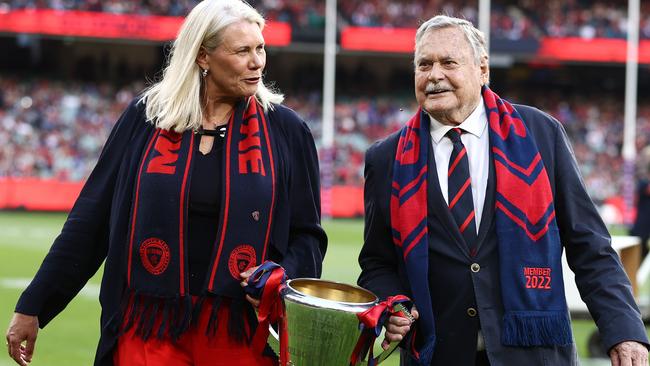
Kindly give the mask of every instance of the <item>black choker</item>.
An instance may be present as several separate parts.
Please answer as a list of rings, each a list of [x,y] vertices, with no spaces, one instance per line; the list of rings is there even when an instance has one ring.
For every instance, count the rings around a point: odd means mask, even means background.
[[[226,136],[225,135],[227,130],[227,125],[223,125],[214,130],[206,130],[201,126],[197,132],[199,135],[214,136],[218,136],[222,138]]]

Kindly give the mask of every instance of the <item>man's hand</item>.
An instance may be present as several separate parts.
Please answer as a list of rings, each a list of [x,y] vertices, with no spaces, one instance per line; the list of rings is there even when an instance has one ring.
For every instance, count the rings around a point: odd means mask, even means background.
[[[13,317],[6,333],[6,338],[9,356],[17,363],[22,366],[27,366],[31,361],[33,354],[38,331],[38,318],[35,316],[31,316],[18,313],[14,313]],[[24,346],[22,342],[26,342]]]
[[[242,287],[244,287],[248,285],[248,279],[259,266],[255,266],[255,267],[250,268],[244,272],[240,273],[240,275],[242,279],[241,283],[240,283]],[[246,297],[247,301],[249,301],[254,307],[256,310],[259,306],[261,302],[257,299],[254,299],[254,298],[247,294]]]
[[[612,365],[613,366],[647,366],[648,362],[648,349],[643,344],[633,341],[625,341],[620,343],[619,343],[612,348],[609,353]]]
[[[388,320],[384,326],[386,327],[385,338],[381,345],[384,350],[388,349],[391,342],[396,341],[401,341],[404,337],[410,330],[411,322],[408,318],[406,318],[399,316],[391,316]],[[410,312],[414,320],[420,316],[414,305]]]

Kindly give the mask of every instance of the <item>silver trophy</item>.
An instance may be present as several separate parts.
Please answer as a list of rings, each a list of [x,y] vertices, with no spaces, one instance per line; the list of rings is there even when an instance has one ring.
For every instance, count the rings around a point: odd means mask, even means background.
[[[341,283],[317,279],[304,278],[287,281],[286,286],[282,293],[287,319],[288,345],[289,360],[288,365],[299,366],[348,366],[350,362],[350,357],[361,335],[357,313],[364,312],[378,303],[378,299],[372,292],[359,287]],[[375,358],[380,362],[387,358],[397,346],[398,342],[393,342],[388,349]],[[277,353],[279,346],[276,335],[273,331],[269,343]],[[396,309],[405,312],[406,316],[411,316],[402,305],[397,305]]]

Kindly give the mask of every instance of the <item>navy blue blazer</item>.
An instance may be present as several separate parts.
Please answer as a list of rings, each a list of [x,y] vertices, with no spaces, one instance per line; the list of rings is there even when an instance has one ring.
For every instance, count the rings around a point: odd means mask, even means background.
[[[138,164],[148,138],[154,127],[145,121],[144,106],[135,99],[129,106],[117,122],[106,143],[96,166],[84,186],[59,235],[56,239],[32,282],[21,296],[15,310],[24,314],[38,316],[40,328],[46,326],[72,299],[106,260],[99,298],[102,307],[101,320],[101,334],[94,365],[113,365],[112,352],[117,340],[118,329],[121,322],[119,309],[126,284],[126,245],[132,199]],[[274,105],[275,109],[269,112],[269,127],[272,132],[277,175],[277,202],[270,242],[268,258],[282,265],[289,277],[320,277],[328,239],[320,225],[320,189],[317,153],[311,133],[307,125],[295,112],[281,105]]]
[[[575,343],[565,347],[506,347],[501,344],[501,329],[504,310],[499,279],[499,258],[494,219],[495,187],[495,168],[491,159],[484,209],[479,229],[477,255],[471,257],[440,190],[434,160],[430,157],[428,171],[428,203],[429,283],[431,292],[437,339],[432,365],[474,365],[479,326],[485,340],[487,353],[492,366],[509,365],[578,365]],[[631,291],[631,287],[617,255],[611,247],[610,236],[593,203],[587,194],[565,131],[559,122],[547,114],[529,106],[515,105],[527,127],[534,137],[546,168],[553,193],[558,227],[569,265],[574,272],[579,291],[600,331],[604,345],[609,348],[622,341],[634,340],[648,344],[647,336]],[[364,244],[358,259],[362,270],[358,284],[376,293],[381,298],[396,294],[410,295],[409,286],[402,262],[398,257],[391,239],[389,207],[393,166],[399,135],[395,133],[371,146],[366,153],[364,202],[365,206]],[[402,351],[402,365],[412,364]],[[433,156],[431,143],[429,139],[429,156]]]

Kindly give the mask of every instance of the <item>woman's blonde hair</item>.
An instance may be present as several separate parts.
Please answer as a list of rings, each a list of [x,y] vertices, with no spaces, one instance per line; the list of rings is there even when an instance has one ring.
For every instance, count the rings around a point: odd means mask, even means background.
[[[202,71],[195,61],[201,47],[205,48],[207,52],[211,52],[221,44],[223,31],[230,25],[243,20],[257,24],[263,30],[265,23],[264,18],[244,0],[203,0],[195,6],[185,19],[173,44],[167,65],[164,70],[162,79],[145,90],[140,101],[146,103],[146,118],[158,128],[180,132],[190,129],[198,130],[202,123],[203,117],[202,101],[201,97]],[[284,100],[284,95],[275,93],[264,85],[261,79],[255,96],[266,111],[273,108],[273,103],[278,104]],[[219,72],[217,69],[209,72]]]

